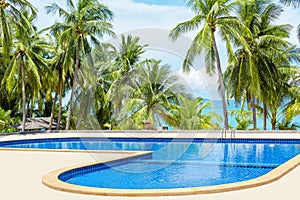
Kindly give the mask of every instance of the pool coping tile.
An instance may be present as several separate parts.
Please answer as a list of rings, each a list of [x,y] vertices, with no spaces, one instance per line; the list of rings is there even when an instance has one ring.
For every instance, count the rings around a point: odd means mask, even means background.
[[[189,188],[169,189],[143,189],[139,190],[125,189],[118,189],[100,188],[81,186],[71,184],[61,181],[59,178],[60,175],[68,171],[80,168],[98,164],[104,164],[108,162],[121,161],[118,159],[113,160],[109,160],[99,163],[92,163],[70,167],[65,168],[53,171],[43,176],[42,181],[43,184],[53,189],[61,191],[74,193],[91,195],[112,196],[125,196],[140,197],[163,196],[178,196],[185,195],[208,194],[226,192],[234,191],[239,190],[256,187],[271,183],[279,179],[300,165],[300,154],[299,154],[266,174],[257,178],[245,181],[227,184],[218,185],[214,186],[209,186]],[[129,155],[121,159],[125,159],[132,158],[145,154],[145,152],[137,152],[132,155]]]
[[[110,153],[123,154],[124,156],[120,159],[110,159],[103,162],[96,162],[69,167],[53,171],[44,175],[42,178],[42,183],[50,188],[61,191],[82,194],[108,196],[133,196],[137,197],[160,196],[175,196],[186,195],[207,194],[227,192],[251,188],[260,186],[271,183],[279,179],[300,165],[300,154],[291,159],[264,175],[257,178],[245,181],[221,185],[189,188],[171,189],[132,190],[101,188],[99,188],[80,186],[69,184],[58,179],[59,175],[67,171],[98,164],[119,161],[123,159],[129,159],[149,154],[152,152],[132,151],[124,151],[98,150],[94,151],[86,150],[72,150],[26,149],[4,148],[0,148],[0,151],[22,151],[45,152],[61,152],[84,153]],[[76,132],[64,133],[56,133],[26,134],[27,135],[19,134],[0,137],[0,141],[7,141],[29,139],[52,138],[64,138],[85,136],[88,137],[118,137],[159,138],[175,138],[179,136],[183,138],[208,138],[209,133],[201,131],[198,131],[190,133],[182,131],[160,131],[159,133],[154,131],[139,131],[127,132],[129,131],[113,132],[105,131],[100,134],[94,131],[88,132],[85,134]],[[233,137],[229,134],[225,135],[224,138],[255,139],[300,139],[299,131],[286,132],[280,131],[263,131],[258,133],[251,131],[236,131]],[[220,130],[218,131],[212,131],[211,133],[217,136],[220,136]]]

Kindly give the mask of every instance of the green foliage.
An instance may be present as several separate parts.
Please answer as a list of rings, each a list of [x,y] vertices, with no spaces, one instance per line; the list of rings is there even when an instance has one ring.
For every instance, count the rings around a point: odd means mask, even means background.
[[[209,101],[205,101],[201,98],[190,98],[183,96],[179,96],[179,104],[172,105],[172,109],[168,111],[170,117],[168,120],[173,127],[183,130],[185,130],[216,129],[220,128],[218,124],[219,124],[222,118],[213,112],[204,111],[209,108],[211,107],[211,103]]]
[[[52,116],[64,124],[69,123],[73,129],[103,129],[112,127],[121,129],[143,129],[145,120],[150,120],[153,126],[164,124],[180,129],[213,129],[218,128],[220,117],[205,111],[211,106],[200,98],[191,98],[168,65],[162,65],[160,61],[149,59],[141,61],[141,56],[145,51],[146,44],[140,44],[140,38],[122,35],[119,48],[100,42],[104,35],[114,36],[112,22],[113,14],[109,8],[96,0],[67,0],[67,10],[54,3],[46,7],[47,13],[55,13],[62,17],[60,21],[43,30],[38,32],[33,22],[37,19],[37,9],[26,0],[5,0],[0,6],[0,81],[0,105],[1,109],[0,128],[6,131],[12,131],[9,127],[16,119],[32,116]],[[182,34],[192,31],[198,32],[186,54],[183,66],[184,71],[189,71],[195,57],[200,54],[204,54],[208,73],[218,73],[220,81],[219,89],[222,95],[224,111],[224,127],[226,119],[225,89],[228,97],[232,97],[239,103],[252,100],[253,108],[259,108],[263,103],[265,116],[271,119],[273,128],[282,129],[294,129],[299,126],[291,120],[300,115],[299,92],[299,70],[290,63],[300,62],[300,50],[291,45],[287,41],[291,27],[285,24],[276,24],[275,20],[279,18],[283,8],[268,0],[235,1],[225,0],[188,0],[187,5],[194,13],[194,17],[187,21],[178,24],[170,33],[170,37],[175,40]],[[234,114],[238,125],[235,129],[248,129],[254,120],[250,116],[253,112],[241,110]],[[219,58],[217,33],[227,47],[227,69],[222,77],[221,63]],[[62,104],[62,99],[72,89],[73,91],[68,114]],[[281,0],[287,5],[299,6],[299,1]],[[297,29],[300,37],[300,25]],[[226,88],[222,88],[224,81]]]
[[[228,130],[228,121],[226,101],[224,84],[222,76],[222,70],[220,58],[217,46],[216,33],[219,32],[222,39],[225,43],[227,48],[228,63],[236,61],[232,45],[244,44],[246,43],[242,35],[250,38],[251,34],[245,26],[243,22],[231,14],[231,10],[233,10],[236,3],[228,0],[203,0],[199,1],[193,0],[189,0],[187,4],[195,14],[193,18],[185,22],[179,23],[176,27],[172,29],[169,35],[175,41],[181,34],[196,30],[197,30],[197,34],[187,52],[183,65],[183,71],[189,71],[189,68],[193,66],[193,61],[196,56],[204,52],[207,73],[212,74],[217,70],[219,87],[222,99],[224,128]]]
[[[13,128],[12,129],[12,125],[14,125],[16,123],[17,119],[12,117],[11,116],[11,111],[9,110],[7,111],[3,110],[0,106],[0,132],[4,133],[7,132],[13,132],[17,130]]]
[[[247,110],[232,110],[228,112],[234,116],[237,123],[237,126],[234,128],[237,130],[247,130],[252,123],[253,125],[253,120],[251,118],[252,112]]]
[[[75,63],[72,78],[72,90],[69,105],[66,129],[67,131],[69,129],[73,105],[74,98],[78,75],[79,68],[89,65],[92,65],[91,50],[93,45],[99,45],[100,43],[99,39],[105,35],[114,36],[111,23],[113,16],[112,12],[104,4],[100,3],[96,0],[80,0],[75,3],[71,0],[67,0],[68,11],[58,5],[59,4],[54,3],[46,7],[48,13],[58,13],[61,18],[62,18],[63,22],[56,22],[50,29],[56,35],[60,34],[60,41],[66,45],[66,56],[64,61],[64,65],[68,65],[71,63]]]
[[[125,39],[125,35],[121,35],[121,43],[116,59],[116,65],[117,65],[121,68],[121,73],[124,74],[132,70],[135,64],[136,65],[140,59],[140,57],[145,51],[145,47],[149,46],[147,45],[139,45],[140,39],[139,37],[133,37],[132,35],[128,35]]]
[[[253,123],[256,130],[256,105],[254,101],[256,99],[262,102],[266,105],[265,109],[268,109],[272,124],[272,128],[275,129],[276,119],[278,110],[284,100],[289,94],[289,87],[288,80],[290,80],[290,75],[294,70],[290,65],[291,60],[299,61],[299,53],[295,53],[295,47],[290,45],[287,40],[291,26],[287,24],[274,25],[274,21],[278,18],[283,11],[283,9],[270,1],[260,0],[254,1],[237,1],[238,5],[237,13],[240,20],[244,22],[251,34],[250,36],[243,36],[247,45],[240,46],[235,53],[237,60],[229,65],[224,74],[224,78],[227,88],[227,93],[229,97],[234,99],[239,104],[245,100],[252,100]]]
[[[178,102],[177,97],[185,92],[185,87],[178,81],[178,77],[171,71],[170,66],[161,64],[161,61],[153,60],[146,60],[138,64],[131,77],[125,84],[119,85],[117,94],[121,94],[124,103],[121,107],[120,113],[116,113],[116,117],[115,119],[118,125],[118,128],[125,129],[139,129],[143,128],[144,121],[149,119],[154,127],[160,125],[160,120],[168,120],[167,110],[170,110],[173,103]]]

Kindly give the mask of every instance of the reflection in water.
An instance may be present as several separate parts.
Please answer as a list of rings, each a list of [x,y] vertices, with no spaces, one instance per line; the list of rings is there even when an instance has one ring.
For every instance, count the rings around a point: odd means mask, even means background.
[[[260,176],[268,172],[277,166],[297,155],[300,151],[300,144],[278,143],[269,144],[240,142],[236,143],[195,142],[167,142],[159,141],[155,142],[127,141],[120,141],[84,139],[85,140],[63,141],[58,142],[52,141],[5,145],[2,147],[27,148],[66,149],[112,150],[126,150],[137,151],[142,150],[149,151],[153,151],[152,158],[135,159],[128,162],[113,166],[108,166],[104,169],[79,175],[65,181],[74,184],[97,187],[122,188],[132,189],[170,188],[193,187],[229,183],[247,180]]]

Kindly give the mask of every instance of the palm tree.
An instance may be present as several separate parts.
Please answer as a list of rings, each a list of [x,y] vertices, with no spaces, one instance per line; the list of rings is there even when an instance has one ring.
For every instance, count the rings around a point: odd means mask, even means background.
[[[96,46],[93,50],[93,55],[97,76],[97,82],[95,98],[95,111],[99,125],[100,125],[100,129],[108,128],[112,129],[114,124],[113,115],[113,104],[112,102],[118,99],[113,95],[122,76],[120,70],[121,66],[115,64],[116,59],[119,55],[115,47],[110,44],[105,43]],[[111,97],[114,96],[114,98]]]
[[[131,77],[135,72],[137,65],[139,64],[141,55],[145,52],[145,48],[149,45],[143,45],[139,44],[140,42],[140,38],[129,35],[126,37],[123,35],[121,35],[121,42],[118,49],[115,50],[115,57],[113,61],[114,66],[115,75],[118,74],[112,85],[110,98],[113,103],[113,113],[117,113],[120,111],[123,99],[126,98],[127,94],[123,94],[117,89],[122,85],[127,84],[131,81]]]
[[[214,129],[219,128],[218,125],[217,121],[221,121],[221,117],[216,114],[212,112],[205,111],[205,110],[210,108],[211,107],[211,103],[207,101],[205,101],[201,98],[200,97],[196,98],[188,98],[183,96],[179,96],[178,98],[179,100],[179,104],[174,104],[172,105],[172,109],[168,111],[170,118],[168,118],[168,123],[174,127],[184,130],[189,130],[210,129]]]
[[[293,100],[292,104],[287,107],[286,112],[286,117],[287,119],[291,119],[295,117],[296,116],[300,115],[300,96],[298,93],[298,97],[297,97]]]
[[[6,111],[0,107],[0,133],[3,132],[12,132],[14,129],[10,127],[15,123],[16,119],[11,116],[11,110]]]
[[[138,129],[143,128],[143,121],[148,120],[154,125],[155,121],[158,122],[161,120],[168,120],[167,110],[171,108],[172,103],[178,102],[177,97],[185,92],[184,86],[180,84],[178,77],[170,70],[170,66],[161,64],[161,61],[153,60],[146,60],[140,63],[136,68],[135,73],[132,74],[130,81],[126,82],[119,90],[122,94],[127,93],[127,98],[123,100],[124,104],[120,112],[116,119],[119,128],[128,129]]]
[[[62,30],[61,41],[68,43],[67,54],[65,61],[66,63],[70,63],[70,59],[75,59],[75,64],[72,83],[73,82],[70,100],[69,105],[66,129],[67,131],[69,129],[71,117],[72,107],[78,73],[79,68],[82,63],[81,61],[86,55],[90,54],[91,46],[90,42],[96,44],[100,43],[99,42],[98,38],[101,38],[105,34],[112,36],[114,34],[112,30],[112,24],[110,23],[112,20],[113,14],[108,8],[108,7],[100,3],[96,0],[79,0],[76,5],[72,0],[67,0],[67,6],[70,11],[70,13],[55,3],[51,5],[46,7],[48,13],[58,13],[60,17],[62,17],[64,21],[55,23],[52,27],[52,30],[55,31]]]
[[[66,50],[67,46],[63,43],[60,43],[60,34],[55,33],[51,31],[52,35],[48,35],[48,40],[52,48],[49,52],[50,59],[49,66],[53,71],[53,80],[49,83],[51,84],[50,88],[55,91],[55,95],[52,101],[51,115],[50,116],[49,130],[52,129],[52,124],[53,122],[55,109],[56,105],[57,97],[59,97],[59,105],[57,117],[57,128],[55,129],[59,130],[60,126],[62,111],[62,100],[65,93],[66,80],[69,78],[68,76],[72,70],[71,68],[70,70],[71,65],[64,65],[65,61],[64,62],[66,55]]]
[[[44,61],[43,56],[35,51],[39,48],[38,43],[34,44],[36,37],[36,33],[32,31],[35,30],[31,24],[35,17],[28,12],[25,8],[21,8],[20,11],[23,17],[13,28],[14,34],[14,50],[13,55],[4,76],[3,82],[5,82],[8,91],[12,92],[16,85],[18,85],[21,78],[22,104],[22,110],[23,114],[22,123],[22,131],[26,130],[25,129],[26,115],[26,93],[25,89],[26,83],[30,85],[33,91],[36,95],[41,87],[41,80],[40,75],[41,69],[47,70],[47,65]]]
[[[299,86],[300,82],[299,80],[300,72],[298,67],[295,67],[294,71],[291,74],[290,72],[291,77],[290,80],[292,80],[290,84],[291,85],[290,89],[290,93],[293,95],[290,97],[290,101],[286,106],[284,119],[285,119],[286,124],[290,124],[287,122],[290,122],[296,117],[300,115],[300,88]],[[300,53],[299,54],[300,56]]]
[[[1,23],[0,25],[1,41],[0,45],[2,46],[2,54],[4,59],[4,63],[7,64],[9,63],[9,58],[10,52],[12,45],[12,32],[11,28],[13,24],[17,24],[21,21],[26,24],[28,25],[23,27],[23,31],[27,31],[24,28],[28,28],[32,29],[29,22],[26,20],[26,16],[23,15],[20,8],[24,9],[25,8],[30,11],[34,18],[35,16],[36,18],[37,10],[31,3],[26,0],[0,0],[0,11]],[[19,28],[22,28],[20,25]]]
[[[241,105],[242,110],[229,110],[230,115],[235,116],[235,119],[237,123],[237,127],[236,125],[235,129],[240,130],[247,130],[250,124],[253,124],[253,121],[251,120],[252,112],[248,110],[244,110],[244,105]]]
[[[252,33],[252,37],[244,37],[248,47],[246,50],[243,46],[236,51],[237,62],[230,66],[225,73],[228,94],[235,98],[236,103],[242,103],[246,99],[251,103],[253,118],[253,129],[257,129],[256,116],[256,99],[263,101],[265,109],[267,103],[272,101],[268,95],[280,79],[278,69],[284,62],[289,66],[289,58],[285,57],[279,58],[279,55],[284,56],[283,51],[289,47],[289,43],[283,39],[288,38],[290,26],[288,25],[272,25],[272,22],[284,11],[279,7],[267,0],[249,1],[238,1],[238,15]],[[282,63],[275,63],[276,60]],[[266,119],[266,111],[264,119]]]
[[[235,4],[229,0],[188,0],[188,6],[195,12],[195,16],[191,20],[180,23],[170,32],[170,37],[174,40],[178,38],[180,34],[195,30],[201,27],[201,28],[190,46],[183,64],[183,69],[188,71],[194,58],[199,54],[204,51],[206,60],[206,70],[211,73],[215,71],[215,62],[217,66],[217,70],[219,86],[222,100],[224,123],[224,128],[228,130],[228,118],[225,91],[222,75],[222,70],[220,58],[215,35],[219,31],[222,38],[226,43],[229,57],[229,61],[233,61],[234,56],[230,41],[231,39],[235,42],[240,42],[240,33],[248,34],[244,28],[243,23],[235,17],[230,15],[230,12]]]
[[[121,72],[123,75],[127,73],[133,69],[135,64],[137,64],[140,59],[140,57],[145,51],[145,47],[149,46],[147,45],[139,45],[140,39],[139,37],[133,37],[132,35],[128,35],[125,39],[125,37],[122,33],[121,38],[121,43],[119,49],[118,53],[117,51],[116,63],[120,68]]]

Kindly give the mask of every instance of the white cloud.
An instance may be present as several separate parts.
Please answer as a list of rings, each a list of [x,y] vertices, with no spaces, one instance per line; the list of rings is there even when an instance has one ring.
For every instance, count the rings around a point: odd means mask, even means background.
[[[179,22],[184,21],[192,17],[193,13],[189,9],[185,7],[175,6],[155,5],[151,5],[142,3],[136,3],[129,0],[103,0],[104,4],[108,5],[110,9],[114,12],[114,16],[115,32],[120,33],[130,31],[135,29],[148,28],[159,28],[170,29],[174,27]]]
[[[219,95],[218,88],[218,84],[217,79],[218,81],[217,75],[215,74],[211,76],[206,73],[205,68],[202,68],[198,70],[191,68],[191,71],[188,73],[186,73],[181,70],[177,72],[177,76],[181,77],[188,89],[190,89],[192,93],[196,96],[199,96],[206,99],[211,100],[218,100],[222,97]]]
[[[300,23],[300,8],[286,7],[284,7],[284,11],[282,15],[276,20],[276,24],[289,24],[293,26],[293,28],[291,31],[290,37],[288,41],[299,46],[299,41],[297,37],[297,27]]]
[[[193,12],[189,8],[180,6],[160,5],[140,3],[134,2],[131,0],[103,0],[103,3],[109,7],[113,11],[114,15],[114,31],[118,34],[129,31],[137,29],[146,28],[157,28],[170,29],[176,26],[180,22],[185,21],[189,19],[193,16]],[[296,28],[300,22],[300,8],[284,7],[285,11],[279,18],[279,19],[275,22],[279,24],[283,23],[287,23],[295,26],[291,32],[291,37],[289,40],[291,43],[299,45],[299,42],[296,35]],[[56,0],[28,0],[39,9],[39,19],[37,20],[37,24],[39,28],[43,28],[52,24],[55,20],[55,16],[51,15],[46,15],[45,6],[50,3],[55,2],[62,6],[66,6],[63,2]],[[186,35],[192,39],[196,33],[191,33]],[[278,3],[277,0],[274,2]]]

